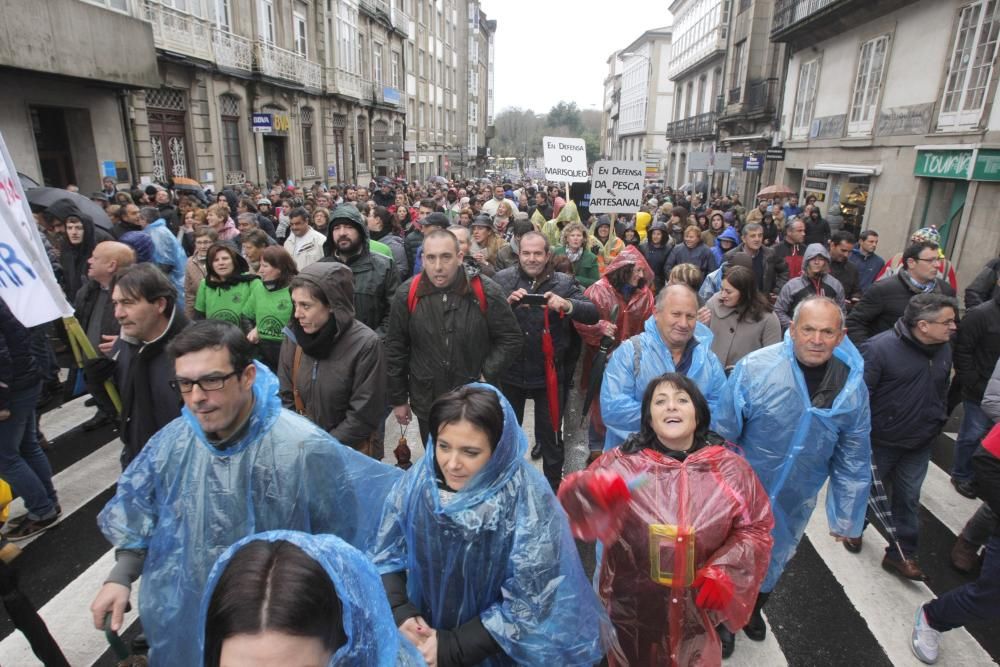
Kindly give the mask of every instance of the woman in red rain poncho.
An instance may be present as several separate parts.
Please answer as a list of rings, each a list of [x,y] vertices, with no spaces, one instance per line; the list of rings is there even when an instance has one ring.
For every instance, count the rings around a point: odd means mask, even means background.
[[[773,519],[766,492],[744,459],[722,446],[724,440],[708,430],[710,415],[708,404],[694,383],[681,374],[668,373],[651,382],[643,396],[641,429],[618,448],[608,451],[586,470],[567,477],[559,492],[576,537],[603,540],[604,550],[599,576],[599,592],[617,632],[623,656],[609,655],[610,665],[653,666],[719,665],[723,656],[717,626],[725,625],[731,632],[739,631],[749,619],[769,561]]]
[[[641,333],[645,322],[654,311],[654,297],[651,287],[654,277],[651,269],[640,251],[632,246],[628,246],[611,261],[604,275],[585,291],[585,296],[595,304],[599,313],[600,321],[592,326],[573,322],[583,341],[583,366],[581,374],[581,390],[586,392],[590,381],[590,372],[593,361],[604,335],[614,336],[616,345],[636,334]],[[601,417],[599,391],[596,391],[591,408],[589,433],[591,462],[603,451],[606,428]],[[612,318],[612,311],[617,305],[617,317]]]

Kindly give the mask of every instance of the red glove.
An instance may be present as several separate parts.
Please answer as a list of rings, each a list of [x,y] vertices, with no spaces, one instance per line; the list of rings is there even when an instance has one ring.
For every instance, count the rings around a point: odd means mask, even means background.
[[[699,589],[695,604],[702,609],[721,610],[732,600],[734,593],[734,586],[730,579],[721,568],[708,566],[698,572],[692,586]]]
[[[564,479],[558,491],[558,497],[569,517],[571,530],[576,538],[588,541],[598,539],[606,543],[614,541],[620,532],[624,519],[624,513],[631,498],[631,494],[623,478],[616,473],[602,469],[598,470],[585,470],[574,473]]]

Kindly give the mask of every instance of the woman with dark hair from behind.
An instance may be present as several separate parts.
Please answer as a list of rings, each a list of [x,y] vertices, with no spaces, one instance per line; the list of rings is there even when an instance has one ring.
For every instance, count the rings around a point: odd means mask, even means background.
[[[292,302],[289,287],[290,282],[298,273],[294,259],[282,246],[267,246],[260,254],[260,262],[257,274],[262,280],[252,282],[243,313],[244,318],[254,326],[247,335],[248,340],[257,345],[259,359],[273,371],[277,372],[278,359],[283,338],[282,330],[288,324],[292,314]]]
[[[767,494],[744,459],[727,448],[722,438],[710,430],[710,407],[694,381],[679,373],[667,373],[651,381],[642,398],[640,431],[598,458],[588,469],[566,477],[559,494],[577,538],[602,540],[604,550],[598,575],[598,591],[616,629],[624,660],[610,659],[610,665],[717,664],[733,650],[735,630],[742,628],[750,617],[770,559],[773,519]],[[614,503],[616,486],[618,491],[617,513],[597,511],[610,498]]]
[[[400,279],[404,281],[410,277],[410,272],[405,249],[402,239],[402,230],[394,216],[387,208],[380,206],[372,206],[365,215],[367,225],[371,239],[382,243],[389,247]]]
[[[385,665],[414,666],[424,664],[416,651],[396,629],[377,574],[365,555],[334,535],[319,535],[279,530],[249,536],[234,544],[218,559],[209,577],[201,607],[202,652],[205,667],[228,665],[252,665],[256,667]]]
[[[709,299],[706,306],[711,314],[709,326],[713,333],[712,350],[719,359],[728,375],[737,362],[749,353],[781,341],[781,325],[767,298],[758,291],[753,273],[744,267],[734,265],[726,268],[720,291]]]
[[[427,454],[401,478],[387,499],[373,556],[400,631],[420,650],[427,662],[438,666],[534,664],[563,665],[595,665],[614,643],[607,617],[585,575],[565,517],[547,481],[526,458],[527,439],[507,399],[492,386],[476,382],[438,397],[430,410]]]

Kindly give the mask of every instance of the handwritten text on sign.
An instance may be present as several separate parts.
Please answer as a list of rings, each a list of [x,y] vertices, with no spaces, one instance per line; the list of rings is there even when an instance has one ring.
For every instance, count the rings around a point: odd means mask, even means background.
[[[586,159],[586,147],[584,139],[555,137],[543,137],[543,149],[545,169],[545,176],[546,180],[572,183],[579,182],[586,182],[589,178]]]
[[[644,164],[639,161],[597,161],[594,166],[593,178],[589,211],[593,213],[629,213],[638,211],[641,205],[644,177]]]

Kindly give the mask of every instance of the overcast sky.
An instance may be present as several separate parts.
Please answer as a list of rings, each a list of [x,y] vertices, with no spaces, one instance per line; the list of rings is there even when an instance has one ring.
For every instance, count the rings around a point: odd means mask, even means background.
[[[498,21],[495,42],[495,112],[514,106],[545,113],[560,100],[575,101],[581,109],[601,109],[603,94],[603,82],[608,70],[606,60],[613,51],[624,48],[647,30],[670,25],[669,0],[615,0],[609,4],[576,0],[481,0],[488,18]]]

